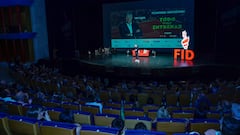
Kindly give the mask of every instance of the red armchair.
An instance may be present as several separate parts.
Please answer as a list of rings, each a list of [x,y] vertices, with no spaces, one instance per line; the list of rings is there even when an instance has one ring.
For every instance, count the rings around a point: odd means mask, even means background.
[[[148,57],[150,54],[150,50],[143,49],[139,49],[138,52],[138,56],[144,56]],[[132,50],[132,56],[136,56],[135,51],[136,50]]]

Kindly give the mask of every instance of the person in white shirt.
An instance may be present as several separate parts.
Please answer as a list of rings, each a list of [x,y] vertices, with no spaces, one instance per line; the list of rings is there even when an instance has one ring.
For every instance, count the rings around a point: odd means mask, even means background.
[[[86,102],[85,105],[95,106],[99,107],[99,113],[102,114],[103,104],[102,103],[97,101],[97,97],[96,97],[93,95],[89,95],[88,100],[90,100]]]

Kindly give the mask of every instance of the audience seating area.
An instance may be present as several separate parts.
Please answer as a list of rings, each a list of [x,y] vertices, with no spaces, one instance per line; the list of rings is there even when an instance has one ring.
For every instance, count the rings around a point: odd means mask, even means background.
[[[81,125],[80,135],[117,135],[117,129],[111,127],[111,124],[114,119],[121,117],[121,109],[124,108],[124,119],[126,130],[124,135],[139,135],[143,134],[168,135],[187,134],[188,132],[195,131],[202,134],[208,129],[213,129],[220,130],[220,122],[221,114],[215,110],[219,103],[220,99],[226,100],[239,98],[239,91],[235,89],[235,85],[232,87],[227,87],[231,84],[240,84],[238,80],[234,82],[223,83],[219,83],[219,91],[213,94],[208,87],[209,83],[198,84],[200,82],[171,82],[171,88],[168,81],[164,83],[160,82],[157,86],[152,82],[143,82],[145,83],[130,81],[126,83],[121,80],[108,85],[97,79],[89,78],[85,82],[86,76],[74,78],[58,74],[49,73],[52,77],[47,78],[43,71],[55,71],[42,66],[42,72],[38,73],[39,70],[21,68],[12,70],[12,74],[18,84],[26,86],[31,90],[41,91],[45,94],[45,98],[41,103],[47,110],[52,121],[39,121],[35,119],[29,118],[26,115],[27,110],[35,104],[11,102],[0,101],[1,106],[7,105],[7,112],[0,112],[0,126],[1,134],[8,135],[12,134],[41,135],[55,134],[62,135],[72,135],[76,133],[76,125],[58,121],[60,113],[67,109],[72,110],[74,114],[74,122]],[[196,108],[193,105],[197,99],[197,95],[199,91],[206,93],[211,105],[206,119],[194,119],[194,112]],[[98,107],[91,105],[85,105],[88,101],[87,97],[92,94],[90,89],[94,89],[100,100],[103,106],[102,110]],[[157,112],[160,106],[164,103],[165,98],[167,109],[172,118],[157,118]],[[134,130],[135,125],[140,122],[146,124],[146,131]],[[55,94],[64,95],[60,100],[53,99]],[[31,91],[27,91],[32,99],[37,96],[31,93]],[[179,88],[180,94],[176,93]],[[36,72],[30,76],[31,72]],[[150,98],[153,102],[148,102]],[[228,111],[225,115],[229,115]]]

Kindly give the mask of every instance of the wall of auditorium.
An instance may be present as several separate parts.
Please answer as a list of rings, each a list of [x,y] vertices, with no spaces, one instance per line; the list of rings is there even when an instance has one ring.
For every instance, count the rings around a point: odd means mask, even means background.
[[[48,58],[49,56],[48,39],[47,25],[46,20],[46,19],[45,0],[34,0],[34,1],[31,7],[30,8],[31,17],[32,27],[32,31],[38,32],[35,38],[33,39],[34,49],[34,57],[35,61],[40,60],[38,59]]]

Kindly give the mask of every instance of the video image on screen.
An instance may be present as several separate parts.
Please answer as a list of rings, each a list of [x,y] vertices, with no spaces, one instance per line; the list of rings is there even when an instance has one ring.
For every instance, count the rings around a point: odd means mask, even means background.
[[[119,4],[118,6],[113,5],[110,9],[106,10],[102,13],[108,14],[104,21],[110,21],[106,24],[103,25],[110,28],[105,30],[110,32],[108,35],[111,35],[107,38],[110,39],[110,44],[112,48],[132,48],[134,44],[138,44],[139,48],[182,48],[181,42],[182,38],[182,31],[186,30],[188,34],[191,38],[190,44],[192,44],[193,34],[193,4],[187,5],[187,6],[177,5],[178,3],[175,3],[177,6],[166,6],[169,4],[159,4],[162,5],[158,8],[148,7],[144,7],[144,3],[147,3],[147,1],[140,3],[137,8],[132,8],[131,10],[131,5],[135,5],[133,3],[129,4],[130,6],[126,8],[124,4],[123,5]],[[114,9],[114,6],[118,8]],[[193,45],[190,46],[193,47]]]

